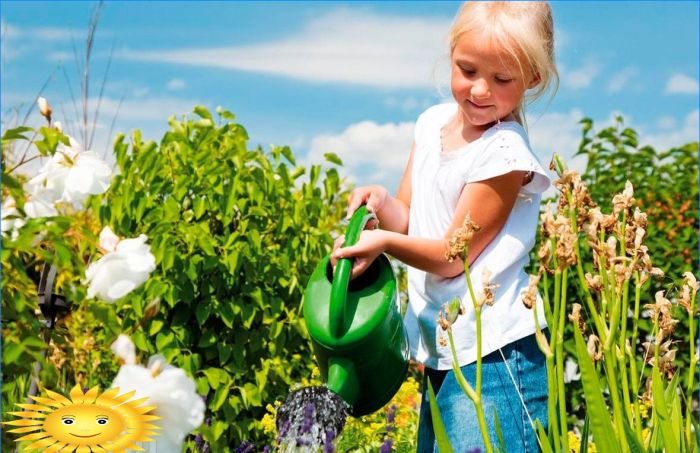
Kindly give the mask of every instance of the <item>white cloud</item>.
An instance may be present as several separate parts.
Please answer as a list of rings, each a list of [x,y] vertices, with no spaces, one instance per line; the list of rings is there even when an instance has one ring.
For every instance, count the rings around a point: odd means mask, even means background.
[[[268,73],[310,81],[351,83],[385,87],[433,87],[435,68],[448,51],[446,35],[450,25],[450,19],[419,18],[372,14],[341,9],[334,12],[315,18],[298,34],[277,41],[246,45],[210,48],[186,48],[159,51],[126,49],[116,53],[118,57],[132,60],[213,67]]]
[[[630,82],[639,72],[638,68],[631,66],[629,66],[613,74],[608,83],[607,87],[607,91],[611,93],[617,93],[630,86]]]
[[[595,78],[600,74],[601,66],[597,61],[592,60],[588,60],[583,66],[572,69],[564,65],[560,65],[561,84],[568,88],[575,89],[581,89],[590,86]]]
[[[663,129],[650,132],[645,130],[640,130],[639,142],[643,145],[649,144],[659,151],[664,151],[674,147],[680,146],[693,141],[698,141],[699,130],[698,126],[700,118],[699,110],[695,109],[687,113],[680,126],[675,128],[676,122],[673,118],[673,129],[664,127]],[[672,123],[666,117],[664,126]]]
[[[3,39],[15,39],[19,38],[26,39],[34,39],[42,41],[67,41],[74,37],[80,36],[84,34],[85,30],[74,29],[62,27],[20,27],[6,23],[2,23],[2,35]]]
[[[338,134],[323,134],[315,136],[311,141],[306,161],[317,164],[324,161],[323,154],[331,152],[337,154],[344,163],[344,174],[348,175],[351,180],[361,185],[375,183],[384,185],[392,192],[396,189],[408,159],[413,138],[414,123],[410,122],[378,124],[372,121],[364,121],[357,123],[351,124]]]
[[[699,86],[698,79],[682,74],[674,74],[667,82],[665,90],[665,93],[670,94],[692,94],[697,95],[699,92]]]
[[[172,79],[168,81],[166,87],[170,90],[174,91],[183,89],[187,86],[184,80],[175,78],[177,79]]]

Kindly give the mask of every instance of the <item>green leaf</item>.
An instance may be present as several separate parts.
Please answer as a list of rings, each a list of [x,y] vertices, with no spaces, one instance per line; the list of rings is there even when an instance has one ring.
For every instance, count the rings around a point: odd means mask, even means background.
[[[652,384],[653,406],[654,412],[660,425],[664,445],[668,452],[675,452],[679,450],[677,439],[674,435],[673,427],[670,419],[666,402],[662,380],[657,365],[652,368]]]
[[[201,117],[201,118],[211,120],[213,119],[211,114],[207,108],[201,105],[197,105],[194,109],[194,113]]]
[[[327,161],[335,164],[341,166],[343,165],[342,160],[334,153],[326,153],[325,152],[324,157]]]
[[[453,453],[453,450],[451,446],[443,423],[441,417],[430,379],[427,379],[430,410],[433,427],[437,446],[440,453]]]
[[[624,428],[628,446],[631,453],[646,453],[645,449],[638,439],[637,440],[636,434],[632,428],[631,428],[627,419],[624,419]]]
[[[539,419],[536,419],[535,422],[537,430],[538,441],[540,446],[543,453],[553,453],[552,447],[549,442],[549,439]],[[556,439],[557,443],[560,439]]]
[[[195,310],[195,315],[197,322],[200,327],[204,324],[209,317],[211,313],[212,309],[211,304],[205,301],[197,303]]]
[[[493,408],[493,416],[495,425],[495,429],[497,437],[501,451],[505,452],[507,451],[506,446],[497,412],[495,405]]]
[[[7,141],[20,139],[24,140],[28,140],[30,139],[23,135],[24,132],[28,132],[33,131],[33,128],[25,126],[21,126],[6,130],[2,137],[2,141]]]
[[[609,412],[605,404],[599,381],[599,377],[596,371],[592,360],[588,354],[586,344],[577,325],[575,324],[574,335],[575,333],[576,350],[586,402],[587,409],[596,446],[598,450],[613,453],[620,452],[620,447],[615,435]]]

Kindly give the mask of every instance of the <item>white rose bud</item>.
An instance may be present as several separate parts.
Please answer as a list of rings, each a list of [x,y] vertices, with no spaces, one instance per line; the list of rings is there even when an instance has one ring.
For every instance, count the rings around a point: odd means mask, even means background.
[[[49,123],[51,122],[51,118],[52,110],[47,100],[43,97],[38,97],[37,102],[41,115],[45,117]]]

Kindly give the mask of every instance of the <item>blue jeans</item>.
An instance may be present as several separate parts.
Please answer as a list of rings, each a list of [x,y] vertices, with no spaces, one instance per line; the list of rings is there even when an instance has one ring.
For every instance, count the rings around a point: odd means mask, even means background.
[[[547,375],[545,357],[537,346],[535,335],[530,335],[501,348],[513,378],[509,374],[501,354],[498,350],[484,357],[482,361],[482,402],[490,439],[492,445],[499,446],[494,420],[494,409],[497,413],[507,453],[525,452],[531,453],[540,451],[535,433],[530,422],[539,419],[546,432],[547,426]],[[418,453],[437,453],[429,405],[426,379],[430,380],[435,393],[440,413],[451,445],[456,453],[465,453],[478,449],[485,452],[482,436],[473,402],[464,393],[456,380],[453,370],[436,370],[425,368],[418,435]],[[476,362],[461,367],[462,374],[472,387],[476,387]],[[523,408],[523,400],[528,412]]]

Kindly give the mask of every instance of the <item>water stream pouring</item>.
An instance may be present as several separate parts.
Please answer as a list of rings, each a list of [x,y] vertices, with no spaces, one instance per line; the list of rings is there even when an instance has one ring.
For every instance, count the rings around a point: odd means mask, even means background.
[[[408,368],[408,343],[399,307],[399,297],[396,278],[388,258],[382,253],[364,273],[350,282],[353,259],[339,259],[334,272],[328,255],[318,264],[307,285],[304,295],[303,313],[320,373],[328,388],[341,397],[351,407],[350,414],[357,417],[374,412],[388,403],[401,386]],[[362,205],[353,215],[346,229],[344,247],[355,245],[367,222],[377,218]]]

